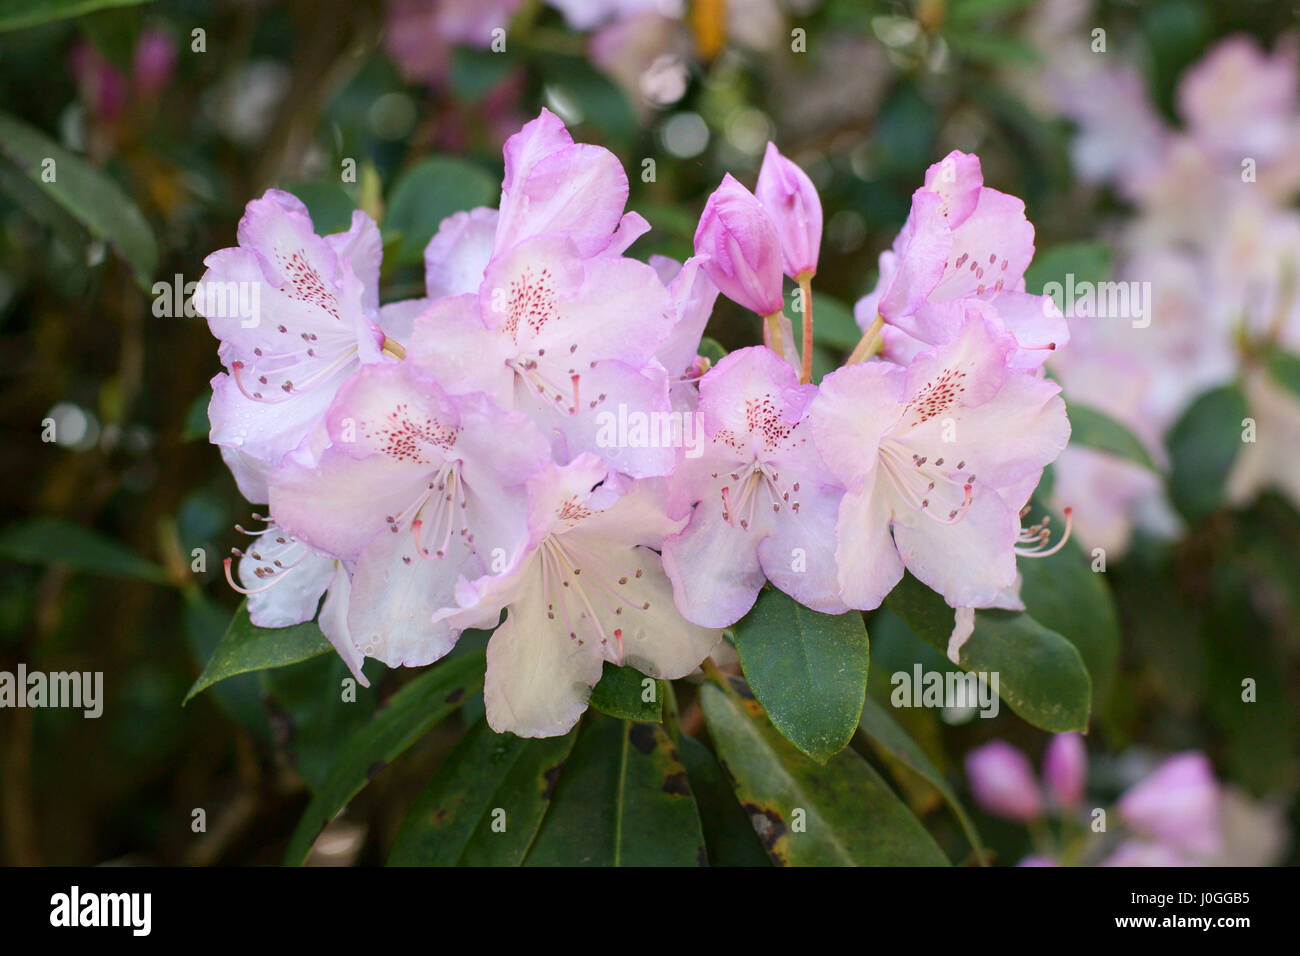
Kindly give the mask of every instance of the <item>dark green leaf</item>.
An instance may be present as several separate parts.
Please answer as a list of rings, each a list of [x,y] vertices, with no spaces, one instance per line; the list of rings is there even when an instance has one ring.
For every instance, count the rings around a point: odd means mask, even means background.
[[[389,198],[383,224],[385,233],[398,232],[402,236],[394,255],[398,265],[422,263],[424,249],[444,218],[456,212],[479,206],[495,205],[500,193],[499,182],[480,167],[459,158],[438,156],[426,159],[408,169],[396,180]]]
[[[722,345],[712,338],[706,336],[702,338],[698,351],[698,355],[707,358],[714,366],[727,355],[727,351]]]
[[[605,662],[602,677],[593,690],[589,702],[590,706],[607,715],[621,719],[662,723],[662,688],[657,680],[648,677],[630,666],[621,667]]]
[[[1058,283],[1063,291],[1057,299],[1055,304],[1064,311],[1067,304],[1064,300],[1064,291],[1083,282],[1096,283],[1106,280],[1110,271],[1110,249],[1105,243],[1085,241],[1058,245],[1038,254],[1026,271],[1025,280],[1026,289],[1034,295],[1044,294],[1047,283]]]
[[[57,20],[79,16],[97,10],[109,8],[131,6],[144,2],[144,0],[0,0],[0,31],[29,27]]]
[[[1072,537],[1056,554],[1040,558],[1023,557],[1017,562],[1022,578],[1021,597],[1034,620],[1065,637],[1079,651],[1090,676],[1093,696],[1092,712],[1099,711],[1107,698],[1113,678],[1121,639],[1118,612],[1103,573],[1092,571],[1092,560]],[[1059,533],[1063,525],[1059,516],[1053,516],[1052,525]],[[1035,513],[1041,513],[1040,505],[1035,500]]]
[[[736,646],[747,680],[775,726],[804,753],[822,763],[848,744],[857,728],[865,694],[869,662],[868,638],[860,611],[836,616],[810,611],[776,588],[764,588],[751,611],[734,626]]]
[[[137,5],[126,8],[115,7],[98,11],[81,18],[78,25],[102,57],[113,66],[129,76],[132,71],[135,51],[140,31],[140,15]]]
[[[699,816],[688,778],[666,731],[658,725],[617,720],[589,712],[527,861],[528,866],[602,865],[607,866],[695,866],[707,862]]]
[[[34,517],[19,522],[0,532],[0,557],[27,563],[64,565],[82,571],[110,577],[142,580],[157,584],[167,584],[167,577],[162,568],[132,552],[116,541],[97,532],[65,520],[51,517]]]
[[[313,792],[319,790],[326,779],[335,755],[346,740],[370,719],[376,708],[376,697],[372,688],[362,687],[355,681],[346,664],[337,654],[327,654],[279,668],[260,671],[258,675],[265,696],[275,740],[283,748],[292,764]],[[370,668],[376,671],[380,668],[371,660]]]
[[[190,645],[196,660],[201,661],[211,656],[228,626],[228,610],[195,588],[186,590],[183,618]],[[257,679],[254,675],[239,675],[215,688],[213,694],[218,706],[237,722],[259,739],[265,741],[270,739],[271,734]]]
[[[1266,364],[1275,382],[1290,392],[1293,398],[1300,398],[1300,355],[1276,349],[1267,352],[1265,358]]]
[[[682,762],[686,768],[697,803],[710,866],[769,866],[770,861],[747,816],[737,801],[719,764],[708,748],[694,738],[683,735],[680,742]]]
[[[864,335],[857,325],[851,308],[838,300],[815,291],[812,298],[813,310],[813,327],[815,343],[837,352],[846,352],[852,350]],[[796,331],[801,328],[802,316],[794,315]]]
[[[475,724],[432,777],[398,830],[388,858],[389,865],[443,866],[448,865],[521,865],[536,835],[563,768],[576,739],[577,729],[561,737],[530,739],[493,732],[483,719]]]
[[[839,752],[823,767],[800,753],[774,729],[741,681],[726,689],[710,684],[701,688],[701,704],[722,765],[767,852],[777,865],[945,865],[948,861],[922,825],[864,759],[851,749]]]
[[[865,701],[861,721],[861,729],[880,749],[918,774],[938,792],[952,811],[977,856],[983,861],[985,852],[976,829],[952,788],[924,751],[895,721],[885,708],[868,696]]]
[[[205,389],[203,393],[194,399],[187,410],[181,434],[181,440],[185,442],[191,442],[208,436],[211,428],[208,411],[212,395],[211,389]]]
[[[1171,466],[1169,485],[1172,501],[1181,514],[1191,522],[1199,521],[1223,504],[1226,481],[1242,445],[1243,421],[1249,414],[1245,398],[1236,385],[1226,385],[1201,394],[1184,412],[1168,433],[1166,440]]]
[[[316,233],[323,234],[347,231],[350,227],[353,213],[356,207],[354,200],[341,183],[334,181],[305,181],[286,185],[284,189],[294,195],[306,205]]]
[[[92,235],[109,243],[131,267],[138,284],[146,290],[150,287],[158,256],[156,243],[148,223],[132,201],[113,179],[81,157],[71,153],[36,129],[9,115],[0,112],[0,162],[7,162],[18,168],[28,179],[89,230]],[[55,181],[46,183],[43,175],[47,168],[52,169]],[[46,160],[54,161],[49,167]]]
[[[482,652],[458,653],[429,668],[387,700],[373,718],[342,745],[323,784],[312,799],[292,836],[284,857],[285,865],[299,865],[305,860],[322,829],[369,781],[378,771],[405,751],[431,727],[456,710],[467,697],[482,690],[485,662]]]
[[[313,621],[282,628],[260,628],[250,621],[246,600],[239,607],[207,664],[185,697],[185,702],[215,683],[235,675],[293,664],[332,651],[332,647]]]
[[[1105,413],[1086,405],[1071,401],[1067,404],[1071,430],[1070,444],[1085,446],[1117,455],[1153,471],[1157,469],[1145,447],[1137,437],[1123,425]]]
[[[999,693],[1016,714],[1038,728],[1056,733],[1086,729],[1090,711],[1091,687],[1088,672],[1077,649],[1065,637],[1034,620],[1028,613],[992,609],[976,611],[975,630],[961,649],[959,664],[964,670],[998,675]],[[886,600],[887,606],[900,616],[918,636],[945,654],[954,624],[954,612],[941,597],[907,574]]]

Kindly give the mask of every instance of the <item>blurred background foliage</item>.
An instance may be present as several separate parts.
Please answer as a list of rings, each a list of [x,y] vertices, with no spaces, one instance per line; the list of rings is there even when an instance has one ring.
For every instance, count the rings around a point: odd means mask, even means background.
[[[954,148],[979,152],[987,184],[1025,198],[1040,255],[1107,257],[1106,226],[1121,200],[1072,176],[1068,125],[1030,103],[1036,68],[1050,55],[1025,36],[1035,5],[1021,0],[768,2],[778,19],[766,43],[742,42],[731,28],[753,3],[693,2],[683,22],[686,69],[649,92],[591,64],[588,36],[570,30],[557,10],[530,0],[513,17],[505,53],[455,46],[434,80],[407,79],[383,43],[386,7],[376,0],[342,3],[173,0],[140,4],[0,0],[0,616],[0,669],[102,670],[107,707],[98,721],[69,710],[0,710],[0,861],[7,863],[273,863],[342,735],[410,677],[369,664],[375,694],[350,711],[327,705],[312,688],[337,685],[344,668],[332,655],[226,682],[183,707],[179,704],[237,607],[219,566],[250,512],[206,437],[207,382],[219,366],[204,320],[169,313],[153,284],[197,281],[207,253],[232,244],[244,204],[273,184],[296,192],[310,207],[320,233],[344,228],[355,205],[379,217],[385,237],[384,301],[420,294],[423,245],[447,213],[497,200],[503,139],[544,104],[562,115],[577,138],[614,149],[629,171],[632,207],[654,226],[633,252],[687,257],[699,208],[726,170],[752,185],[768,138],[812,175],[827,214],[818,286],[818,364],[824,371],[858,339],[850,307],[875,284],[876,258],[901,225],[927,166]],[[1270,494],[1242,513],[1213,509],[1179,543],[1141,539],[1107,572],[1123,628],[1116,666],[1090,734],[1095,790],[1107,797],[1108,762],[1122,752],[1205,749],[1222,778],[1295,809],[1300,643],[1300,518],[1285,500]],[[1152,97],[1168,113],[1180,72],[1220,37],[1244,31],[1266,44],[1296,22],[1290,2],[1110,1],[1097,6],[1095,20],[1136,50]],[[474,708],[409,752],[404,775],[380,773],[318,860],[378,862],[415,794]],[[1011,715],[953,725],[928,709],[895,712],[942,772],[958,782],[962,753],[996,735],[1039,755],[1046,736]],[[885,703],[892,670],[948,665],[888,610],[872,616],[872,696]],[[59,175],[82,181],[76,204],[58,206],[15,172],[31,154],[60,156]],[[955,860],[963,845],[936,792],[911,781],[900,786]],[[709,334],[730,348],[756,341],[753,318],[721,299]],[[1020,829],[979,816],[980,831],[1003,863],[1027,852]],[[1243,673],[1260,682],[1254,709],[1235,706]],[[173,47],[148,60],[141,39],[162,34]],[[207,833],[191,832],[193,809],[206,809]],[[806,52],[792,51],[791,29],[806,30]],[[46,418],[58,422],[58,442],[41,441]]]

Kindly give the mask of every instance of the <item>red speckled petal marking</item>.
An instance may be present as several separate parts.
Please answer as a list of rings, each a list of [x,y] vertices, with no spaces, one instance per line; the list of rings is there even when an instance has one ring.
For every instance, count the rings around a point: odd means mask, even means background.
[[[430,453],[433,449],[450,450],[455,444],[460,429],[441,424],[428,415],[413,416],[407,403],[401,403],[379,423],[362,423],[363,434],[380,445],[382,453],[396,460],[431,465],[443,459]]]

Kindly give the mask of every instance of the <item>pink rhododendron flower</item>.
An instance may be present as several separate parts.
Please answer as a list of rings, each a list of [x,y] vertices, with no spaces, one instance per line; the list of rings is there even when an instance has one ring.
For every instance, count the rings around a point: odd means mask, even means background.
[[[391,666],[427,664],[448,653],[459,633],[433,618],[434,612],[451,603],[457,579],[503,569],[523,551],[527,538],[524,511],[524,481],[549,458],[545,441],[525,416],[499,410],[484,395],[450,396],[409,361],[393,366],[369,366],[355,375],[332,404],[327,423],[331,445],[313,467],[289,460],[270,478],[271,507],[280,525],[322,551],[356,563],[347,625],[358,650]]]
[[[636,476],[664,475],[674,466],[675,450],[664,447],[626,448],[599,445],[601,414],[621,405],[648,414],[669,411],[667,376],[653,357],[673,326],[674,310],[667,291],[649,266],[623,257],[603,256],[584,260],[566,235],[549,234],[527,240],[493,259],[478,293],[435,301],[417,320],[409,355],[452,393],[484,391],[503,407],[525,411],[552,440],[562,462],[585,450],[595,452],[626,473]]]
[[[701,456],[682,460],[669,482],[672,513],[691,515],[687,527],[664,543],[663,557],[678,606],[689,620],[718,628],[735,622],[750,609],[766,579],[806,606],[827,613],[842,613],[848,609],[840,597],[835,562],[834,529],[843,489],[821,460],[812,439],[807,413],[817,388],[800,384],[794,368],[763,346],[731,352],[701,379],[699,410],[707,440]]]
[[[1190,751],[1168,758],[1152,773],[1122,795],[1116,808],[1120,818],[1133,828],[1175,851],[1205,855],[1216,853],[1221,845],[1219,813],[1220,791],[1207,758],[1199,752]]]
[[[1295,42],[1280,46],[1271,57],[1262,51],[1251,38],[1238,35],[1221,41],[1183,76],[1177,91],[1177,106],[1192,135],[1211,148],[1223,153],[1230,163],[1238,163],[1243,155],[1269,160],[1296,143],[1300,131],[1296,126],[1299,76]]]
[[[839,509],[836,555],[843,598],[850,607],[876,608],[900,579],[905,567],[955,607],[989,606],[1016,580],[1016,546],[1023,545],[1018,514],[1038,481],[1043,467],[1057,457],[1068,440],[1069,426],[1057,384],[1011,367],[1017,343],[974,303],[951,341],[921,353],[905,368],[881,361],[849,366],[827,375],[811,412],[814,439],[829,468],[848,490]]]
[[[507,141],[504,148],[505,170],[493,251],[500,254],[526,239],[545,234],[563,234],[583,258],[603,253],[619,254],[650,227],[637,213],[623,214],[629,190],[626,174],[614,153],[597,145],[575,144],[561,120],[546,109]]]
[[[694,247],[708,276],[723,294],[743,307],[764,317],[781,313],[784,305],[782,283],[782,244],[775,223],[758,199],[728,173],[708,200],[695,232]]]
[[[381,362],[384,334],[379,325],[378,278],[381,243],[377,226],[362,213],[355,213],[350,231],[322,238],[316,235],[304,204],[288,193],[273,190],[249,204],[238,230],[239,246],[212,253],[194,295],[194,305],[221,343],[218,353],[229,372],[215,376],[210,407],[211,441],[274,467],[289,453],[304,449],[338,389],[365,362]],[[252,491],[259,482],[249,474],[240,487]]]
[[[1044,805],[1043,796],[1029,761],[1021,751],[1003,741],[994,740],[968,753],[965,759],[965,766],[974,799],[986,812],[1015,821],[1029,822],[1042,814]]]
[[[967,299],[978,299],[990,306],[996,322],[1013,335],[1020,348],[1015,365],[1033,368],[1042,365],[1051,350],[1069,342],[1069,331],[1063,316],[1049,297],[1030,295],[1024,291],[1024,273],[1033,255],[1033,227],[1025,218],[1023,201],[984,186],[978,157],[956,151],[927,169],[924,186],[914,193],[911,213],[890,250],[880,258],[880,280],[875,290],[855,306],[855,319],[865,331],[878,316],[904,334],[926,344],[937,344],[948,338],[968,310]]]
[[[679,615],[655,548],[684,522],[668,517],[661,482],[636,482],[628,489],[595,455],[583,454],[566,466],[546,465],[528,480],[529,548],[502,574],[463,582],[456,592],[461,609],[444,612],[446,621],[457,627],[494,627],[503,608],[508,614],[488,643],[485,694],[488,721],[494,730],[532,737],[566,734],[585,709],[591,688],[599,680],[603,662],[630,665],[656,678],[676,679],[694,670],[720,639],[720,632],[693,625]]]
[[[785,274],[795,280],[815,274],[822,233],[822,210],[819,196],[807,174],[779,152],[774,144],[769,141],[757,181],[755,194],[776,225],[780,240]]]

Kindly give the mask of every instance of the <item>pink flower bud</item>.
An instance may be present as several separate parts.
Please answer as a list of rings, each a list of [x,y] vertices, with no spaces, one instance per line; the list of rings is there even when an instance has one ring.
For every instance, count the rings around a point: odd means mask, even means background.
[[[780,237],[785,275],[797,280],[801,273],[811,277],[816,271],[823,221],[821,203],[812,182],[805,172],[779,152],[773,143],[769,141],[756,186],[756,197],[775,222]]]
[[[722,294],[763,317],[783,310],[781,243],[775,224],[755,196],[728,173],[718,188],[710,197],[702,214],[694,238],[695,252],[702,257],[702,268]]]
[[[1069,808],[1077,807],[1082,801],[1087,772],[1087,752],[1081,736],[1077,733],[1054,735],[1045,753],[1043,767],[1043,778],[1049,796],[1057,806]]]
[[[1043,798],[1030,762],[1022,752],[1001,740],[995,740],[967,754],[965,765],[974,799],[985,811],[998,816],[1024,822],[1037,818],[1042,812]]]
[[[141,34],[136,46],[133,63],[133,79],[139,95],[146,100],[153,100],[168,86],[174,74],[176,61],[176,42],[170,34],[160,29],[149,29]]]
[[[125,110],[128,99],[128,86],[126,77],[114,66],[104,59],[92,45],[80,40],[69,53],[69,67],[77,86],[80,97],[91,116],[100,121],[113,122],[120,118]]]
[[[1169,758],[1120,797],[1117,806],[1119,815],[1124,822],[1172,849],[1207,855],[1215,853],[1220,849],[1219,788],[1207,758],[1199,752],[1189,751]]]

